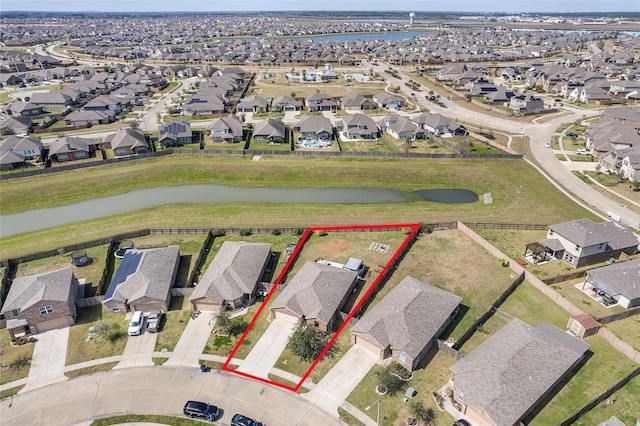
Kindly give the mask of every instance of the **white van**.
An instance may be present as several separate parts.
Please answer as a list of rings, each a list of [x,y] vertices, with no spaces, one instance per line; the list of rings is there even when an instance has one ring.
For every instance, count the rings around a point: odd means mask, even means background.
[[[140,311],[135,311],[132,316],[129,326],[128,331],[128,335],[133,336],[140,335],[144,324],[144,314]]]

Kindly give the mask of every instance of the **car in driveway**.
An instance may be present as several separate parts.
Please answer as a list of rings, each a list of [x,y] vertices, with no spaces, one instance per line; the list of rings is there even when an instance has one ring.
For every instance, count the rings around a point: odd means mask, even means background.
[[[218,407],[204,402],[189,400],[185,405],[183,409],[183,413],[188,417],[194,418],[196,417],[205,419],[210,421],[214,421],[218,419],[221,415],[221,411]]]
[[[160,327],[160,323],[162,318],[162,312],[158,311],[152,311],[147,318],[147,331],[154,333],[158,332]]]
[[[570,137],[577,138],[578,136],[579,135],[573,132],[567,132],[566,135],[568,137]]]
[[[575,151],[575,154],[578,155],[587,155],[590,153],[585,149],[579,149]]]
[[[545,145],[545,147],[550,148],[552,147],[550,146],[552,146],[550,142],[546,142]]]
[[[238,413],[233,416],[233,417],[231,421],[231,426],[266,426],[262,423],[257,421]]]
[[[141,334],[144,324],[144,314],[140,311],[135,311],[132,315],[131,321],[130,321],[128,329],[128,334],[131,336],[136,336]]]

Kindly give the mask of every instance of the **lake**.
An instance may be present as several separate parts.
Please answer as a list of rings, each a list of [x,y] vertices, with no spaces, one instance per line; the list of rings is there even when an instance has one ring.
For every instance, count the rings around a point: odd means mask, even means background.
[[[478,196],[474,192],[462,189],[448,189],[422,190],[411,192],[379,188],[242,188],[219,185],[182,185],[143,189],[117,195],[89,200],[70,205],[52,208],[32,210],[15,214],[0,216],[0,238],[72,223],[168,204],[191,203],[202,204],[245,203],[308,204],[380,204],[425,201],[444,203],[470,203],[478,201]]]

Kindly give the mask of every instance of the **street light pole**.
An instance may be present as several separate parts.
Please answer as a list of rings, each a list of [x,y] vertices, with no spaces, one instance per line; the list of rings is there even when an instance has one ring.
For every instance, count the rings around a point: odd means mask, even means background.
[[[366,411],[370,410],[373,405],[373,404],[377,404],[377,410],[376,425],[379,426],[380,424],[380,399],[377,399],[375,402],[365,408]]]

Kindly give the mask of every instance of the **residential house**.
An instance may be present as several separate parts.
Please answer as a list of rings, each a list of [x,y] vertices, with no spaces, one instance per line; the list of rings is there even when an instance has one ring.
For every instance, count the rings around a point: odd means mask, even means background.
[[[9,137],[0,143],[0,155],[3,155],[9,152],[19,156],[24,161],[37,161],[41,159],[43,148],[42,144],[40,140],[22,136],[10,135]]]
[[[115,133],[108,135],[104,138],[102,146],[105,149],[112,149],[116,157],[130,155],[143,154],[149,152],[149,146],[145,137],[141,131],[128,128],[117,129]]]
[[[158,125],[158,142],[163,148],[170,147],[178,147],[187,144],[191,144],[193,139],[193,135],[190,122],[186,121],[173,121],[166,123],[162,123]]]
[[[394,121],[386,126],[386,132],[398,140],[406,140],[425,139],[426,135],[425,131],[415,124],[409,117],[401,116],[395,116],[395,121]]]
[[[543,112],[544,107],[544,103],[542,98],[532,95],[525,94],[513,96],[510,100],[509,105],[511,109],[518,113],[522,113],[526,114]]]
[[[109,96],[101,95],[91,100],[84,105],[83,108],[84,111],[111,111],[116,115],[122,113],[122,105],[120,100],[114,98]]]
[[[358,272],[309,261],[307,261],[280,293],[270,307],[272,318],[278,318],[282,316],[291,316],[303,323],[311,324],[323,332],[330,332],[339,316],[340,311],[346,302],[357,282]]]
[[[370,100],[366,98],[362,95],[356,92],[351,92],[338,100],[343,110],[348,111],[359,111],[364,110],[371,109],[375,108],[375,104]]]
[[[88,126],[111,123],[115,121],[115,112],[108,110],[97,111],[93,110],[87,111],[76,111],[64,117],[64,119],[67,126]]]
[[[10,335],[13,338],[27,334],[35,334],[58,328],[74,325],[76,320],[76,302],[79,291],[79,283],[73,272],[73,268],[62,269],[14,278],[2,307],[1,312],[7,320],[6,325]]]
[[[283,95],[275,98],[272,101],[271,107],[272,111],[282,112],[285,111],[301,111],[302,107],[302,102],[298,101],[292,97]]]
[[[617,304],[627,309],[633,307],[640,306],[640,259],[637,259],[628,261],[612,264],[587,271],[587,276],[581,288],[590,287],[604,299],[605,305],[612,304]]]
[[[95,139],[66,136],[58,138],[52,142],[50,144],[48,155],[52,160],[59,163],[63,162],[95,157],[95,153],[97,149],[97,143]]]
[[[342,118],[340,135],[346,139],[355,140],[378,140],[378,129],[374,120],[370,117],[363,114],[353,114],[351,115],[347,115]]]
[[[285,143],[285,133],[286,129],[283,121],[279,119],[268,118],[262,120],[255,124],[253,132],[253,136],[254,142],[281,143]]]
[[[381,92],[373,96],[373,101],[377,104],[379,108],[383,108],[391,110],[399,110],[405,104],[404,99],[398,96],[390,94],[385,92]]]
[[[27,102],[16,101],[9,105],[6,110],[9,115],[16,116],[24,116],[29,117],[38,116],[44,114],[45,112],[42,106],[37,105]]]
[[[175,281],[180,261],[179,245],[145,249],[132,249],[126,252],[111,281],[102,302],[107,313],[112,313],[136,311],[168,311],[171,299],[171,289]]]
[[[628,179],[629,181],[636,182],[640,181],[640,150],[635,150],[630,153],[626,153],[623,157],[620,168],[620,172],[624,178]]]
[[[29,102],[34,105],[41,107],[48,110],[63,110],[68,107],[73,105],[74,103],[71,96],[60,91],[50,91],[48,92],[34,92],[31,96]]]
[[[262,113],[267,112],[268,108],[268,103],[263,97],[257,96],[251,96],[243,101],[237,104],[236,108],[239,113]]]
[[[441,81],[452,81],[457,78],[468,70],[468,68],[465,64],[461,64],[457,63],[458,64],[453,64],[442,67],[438,72],[436,76],[436,80]]]
[[[296,126],[294,130],[300,134],[299,139],[302,140],[332,140],[333,136],[333,127],[331,121],[327,118],[315,115],[304,115]]]
[[[29,133],[32,125],[32,118],[29,116],[15,116],[7,118],[0,120],[0,135],[20,135]]]
[[[477,425],[512,426],[518,424],[540,404],[547,396],[551,394],[574,369],[584,357],[589,345],[545,321],[534,327],[514,318],[506,325],[453,365],[451,383],[454,402],[460,406],[460,412]]]
[[[196,287],[190,297],[190,301],[194,310],[212,311],[222,307],[229,309],[240,309],[253,301],[260,286],[262,277],[272,257],[270,244],[239,241],[224,241],[208,268],[199,280]]]
[[[382,360],[390,357],[409,371],[416,369],[420,361],[457,314],[461,297],[428,284],[412,277],[406,277],[358,321],[351,329],[351,339],[353,343],[373,352]]]
[[[307,107],[308,111],[312,112],[325,111],[336,111],[338,107],[337,103],[327,94],[318,93],[310,96],[305,99],[305,103]]]
[[[611,258],[617,258],[622,252],[632,256],[637,250],[640,241],[630,230],[618,228],[614,223],[608,222],[596,223],[588,219],[581,219],[550,225],[547,234],[547,240],[557,240],[553,241],[559,249],[553,251],[553,256],[564,260],[572,266],[577,268],[592,264],[603,262]]]
[[[7,152],[0,154],[0,171],[5,171],[17,169],[26,166],[25,162],[24,157],[11,151],[7,151]]]
[[[208,125],[206,130],[208,135],[210,135],[212,142],[236,143],[243,140],[243,130],[242,123],[236,115],[227,115],[215,119]]]
[[[612,99],[608,94],[606,90],[602,88],[595,86],[586,86],[581,89],[580,94],[578,100],[583,103],[600,105],[605,104],[609,104]],[[570,100],[573,98],[571,96]]]
[[[454,121],[440,114],[423,113],[413,119],[412,118],[413,123],[425,130],[438,136],[444,137],[459,136],[463,136],[468,133],[465,127]]]

